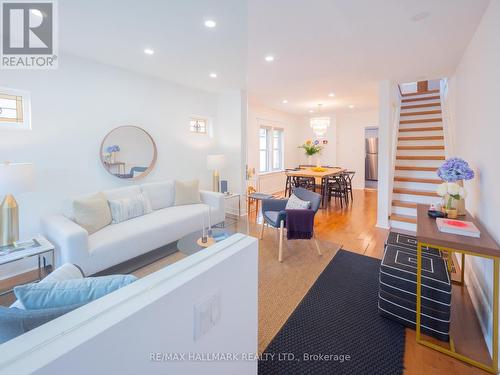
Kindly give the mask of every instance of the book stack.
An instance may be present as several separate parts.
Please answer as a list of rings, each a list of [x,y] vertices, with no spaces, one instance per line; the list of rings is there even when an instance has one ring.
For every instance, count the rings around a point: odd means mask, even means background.
[[[450,219],[442,218],[437,218],[436,223],[439,231],[445,233],[460,235],[477,238],[481,237],[480,236],[480,232],[478,228],[472,222],[459,220]]]

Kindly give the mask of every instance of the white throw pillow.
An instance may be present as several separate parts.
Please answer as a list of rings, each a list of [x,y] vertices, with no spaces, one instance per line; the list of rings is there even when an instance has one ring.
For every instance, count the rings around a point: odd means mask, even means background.
[[[91,234],[96,232],[111,223],[111,215],[106,196],[102,193],[97,193],[95,195],[80,199],[73,200],[73,205],[74,221],[81,226]]]
[[[288,201],[285,208],[288,209],[308,209],[312,206],[310,201],[305,201],[300,199],[294,194],[292,194],[288,200]]]
[[[111,211],[112,223],[115,224],[140,216],[153,212],[149,200],[145,194],[141,193],[133,197],[114,200],[109,200],[109,204]]]
[[[142,192],[146,194],[150,201],[153,210],[156,210],[172,206],[174,203],[174,181],[165,181],[163,182],[158,182],[143,184],[141,186]]]
[[[201,203],[199,188],[199,180],[194,180],[190,181],[183,182],[179,181],[175,181],[175,206],[182,205],[196,204]]]

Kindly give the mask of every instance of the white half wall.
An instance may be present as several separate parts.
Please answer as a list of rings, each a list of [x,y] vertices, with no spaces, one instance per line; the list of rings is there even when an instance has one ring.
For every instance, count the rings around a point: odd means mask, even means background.
[[[0,346],[0,373],[5,374],[175,374],[233,374],[252,375],[257,374],[257,362],[255,356],[257,352],[258,316],[258,240],[238,233],[228,239],[141,279],[125,287],[35,329]],[[218,296],[220,308],[212,311],[210,321],[216,321],[205,334],[195,340],[195,307],[214,296]],[[198,359],[221,354],[235,356],[225,360],[213,361]]]
[[[467,209],[484,225],[496,240],[500,243],[500,229],[498,213],[500,209],[500,196],[497,191],[500,181],[498,162],[498,141],[500,137],[500,114],[498,107],[500,100],[500,93],[497,86],[500,81],[500,50],[497,45],[500,32],[500,0],[492,0],[459,64],[455,74],[450,81],[450,94],[453,94],[454,102],[453,108],[455,151],[456,155],[468,161],[476,172],[476,178],[466,182],[465,187],[469,193],[466,202]],[[493,275],[492,261],[468,257],[466,271],[466,281],[470,284],[471,296],[483,328],[487,343],[491,346],[492,326],[491,322]]]
[[[356,172],[353,181],[353,188],[360,189],[364,189],[365,185],[365,129],[368,127],[377,127],[379,122],[378,110],[367,111],[348,113],[339,113],[337,116],[337,135],[336,140],[337,156],[336,165]]]

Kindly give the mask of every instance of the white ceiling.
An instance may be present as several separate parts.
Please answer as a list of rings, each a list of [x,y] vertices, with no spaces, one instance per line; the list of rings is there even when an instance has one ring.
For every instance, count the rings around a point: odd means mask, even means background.
[[[60,50],[107,64],[113,65],[187,85],[211,91],[218,91],[230,88],[240,88],[245,86],[246,74],[245,64],[247,51],[246,16],[247,12],[246,1],[222,0],[58,0]],[[204,26],[205,19],[214,19],[217,23],[217,28],[209,29]],[[147,56],[143,52],[146,47],[155,50],[154,56]],[[219,78],[213,79],[208,76],[212,72],[216,72]]]
[[[250,0],[249,5],[249,24],[248,89],[251,96],[269,106],[290,112],[306,114],[308,109],[321,102],[325,105],[324,111],[348,110],[346,106],[352,103],[359,109],[376,108],[377,100],[378,81],[388,79],[405,82],[421,78],[441,78],[453,71],[474,32],[487,5],[489,0],[274,0]],[[410,17],[423,12],[430,12],[429,17],[415,23]],[[270,53],[275,56],[275,61],[271,64],[264,61],[265,55]],[[332,91],[337,95],[332,99],[327,96]],[[286,105],[282,103],[283,98],[289,100]]]
[[[61,50],[94,60],[210,91],[241,88],[247,88],[251,97],[268,106],[293,113],[304,114],[318,103],[324,103],[324,112],[348,110],[347,104],[354,104],[357,109],[375,108],[377,104],[377,82],[384,79],[403,81],[444,76],[453,71],[476,28],[489,0],[140,0],[59,0],[59,34]],[[208,17],[217,21],[217,28],[208,29],[202,24]],[[410,18],[428,11],[430,16],[416,23]],[[274,62],[266,63],[263,58],[270,53],[276,57]],[[156,54],[148,56],[142,52],[146,48],[153,48]],[[209,72],[217,72],[218,79],[209,78]],[[328,98],[327,93],[334,91],[336,98]]]

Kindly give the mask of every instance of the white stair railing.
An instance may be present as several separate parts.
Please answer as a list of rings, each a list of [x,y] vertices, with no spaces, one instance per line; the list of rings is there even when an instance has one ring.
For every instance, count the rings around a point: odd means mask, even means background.
[[[442,119],[444,139],[445,151],[445,157],[448,158],[455,156],[455,146],[454,133],[453,129],[454,123],[452,116],[452,96],[450,93],[449,82],[447,78],[443,78],[440,83],[440,97],[442,113]]]

